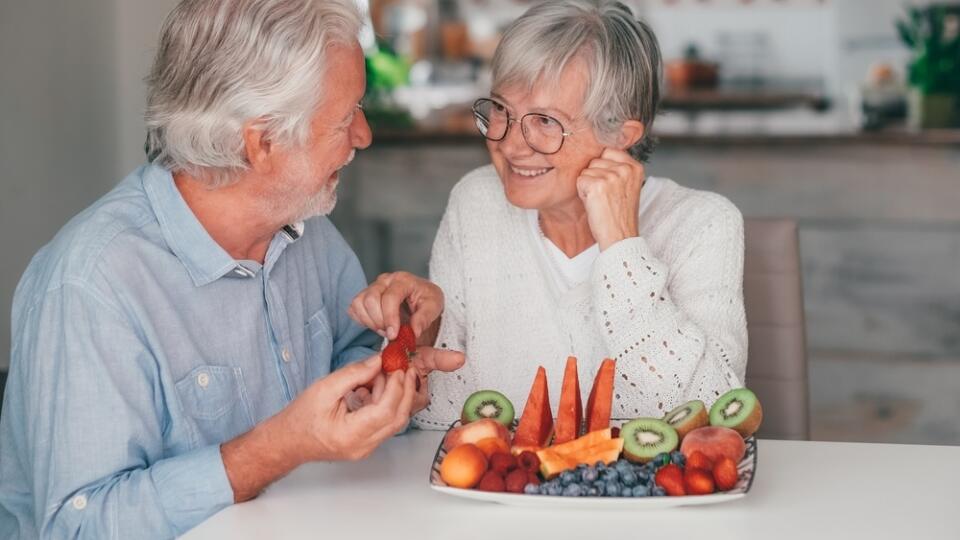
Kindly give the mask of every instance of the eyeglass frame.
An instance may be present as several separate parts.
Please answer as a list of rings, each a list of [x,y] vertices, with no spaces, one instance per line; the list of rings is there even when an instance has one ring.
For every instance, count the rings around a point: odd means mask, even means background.
[[[489,119],[486,118],[479,112],[478,107],[481,102],[489,102],[504,107],[507,118],[507,125],[503,135],[499,138],[493,138],[489,137],[481,131],[481,135],[487,140],[498,142],[504,140],[509,133],[512,123],[519,123],[521,127],[521,134],[525,143],[529,147],[536,152],[545,155],[553,155],[559,152],[562,148],[567,137],[588,128],[586,127],[567,132],[560,120],[548,115],[540,113],[530,112],[523,115],[519,118],[511,118],[510,112],[507,109],[506,105],[492,98],[479,98],[472,104],[472,111],[475,119],[481,120],[487,123],[489,128]],[[556,151],[551,152],[543,152],[533,147],[527,139],[527,136],[523,129],[523,120],[529,116],[534,116],[546,118],[555,122],[561,127],[561,141]],[[480,131],[479,125],[477,130]]]

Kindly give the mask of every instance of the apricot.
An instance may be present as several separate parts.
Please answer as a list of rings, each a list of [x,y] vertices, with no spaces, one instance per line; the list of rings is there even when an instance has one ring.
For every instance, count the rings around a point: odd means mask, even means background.
[[[445,456],[440,467],[440,477],[448,486],[469,489],[477,485],[487,470],[487,460],[482,451],[475,444],[467,443],[456,447]]]
[[[730,428],[714,426],[708,426],[695,429],[689,432],[682,441],[680,449],[684,456],[688,457],[696,451],[702,452],[711,462],[716,463],[721,459],[725,457],[732,459],[735,463],[739,463],[745,452],[746,448],[744,440],[738,432]]]
[[[484,454],[489,460],[492,455],[499,452],[510,454],[510,446],[506,441],[498,437],[487,437],[476,442],[475,444]]]

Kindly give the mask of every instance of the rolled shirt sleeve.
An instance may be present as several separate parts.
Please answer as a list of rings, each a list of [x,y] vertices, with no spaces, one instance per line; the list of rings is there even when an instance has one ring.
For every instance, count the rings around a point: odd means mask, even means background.
[[[166,538],[181,534],[234,501],[217,445],[203,446],[175,456],[165,448],[163,434],[170,420],[156,362],[134,329],[116,309],[82,284],[66,284],[45,294],[26,314],[28,321],[20,325],[21,331],[35,334],[19,336],[21,369],[17,388],[38,389],[37,395],[18,395],[9,401],[18,409],[6,414],[2,434],[6,438],[14,422],[26,423],[19,432],[27,434],[19,447],[19,459],[31,465],[29,471],[37,531],[41,537],[72,538]],[[55,384],[35,384],[42,379]]]

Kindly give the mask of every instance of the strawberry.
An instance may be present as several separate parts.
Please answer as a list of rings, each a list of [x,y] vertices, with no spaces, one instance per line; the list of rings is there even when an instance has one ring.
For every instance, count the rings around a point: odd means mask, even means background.
[[[403,348],[402,344],[395,341],[390,343],[381,351],[382,367],[382,373],[387,374],[400,370],[405,371],[409,366],[409,355]]]
[[[512,470],[517,468],[517,460],[512,454],[501,452],[496,452],[490,457],[489,464],[490,470],[503,475]]]
[[[715,486],[713,477],[709,471],[702,469],[689,467],[684,470],[683,482],[687,493],[691,495],[704,495],[713,493],[715,490]]]
[[[392,342],[399,342],[402,344],[405,351],[412,354],[416,351],[416,337],[411,326],[404,324],[399,327],[397,336]]]
[[[523,493],[525,487],[528,482],[528,472],[518,468],[508,473],[505,479],[505,487],[507,492],[516,493]]]
[[[702,451],[697,450],[692,452],[689,456],[686,456],[686,461],[685,466],[689,468],[697,468],[709,471],[713,469],[713,463]]]
[[[668,464],[658,470],[655,476],[655,483],[664,489],[669,496],[681,496],[686,494],[683,478],[683,472],[676,464]]]
[[[505,485],[504,478],[499,474],[493,471],[489,471],[484,474],[476,488],[477,489],[482,491],[497,492],[501,492],[505,491]]]
[[[539,478],[536,473],[527,471],[527,483],[529,484],[540,485],[541,483],[540,479]]]
[[[730,457],[722,457],[715,465],[712,472],[718,491],[727,491],[734,488],[738,481],[738,473],[736,464]]]
[[[540,459],[536,453],[529,451],[522,451],[517,459],[519,467],[534,474],[539,470],[540,464]]]

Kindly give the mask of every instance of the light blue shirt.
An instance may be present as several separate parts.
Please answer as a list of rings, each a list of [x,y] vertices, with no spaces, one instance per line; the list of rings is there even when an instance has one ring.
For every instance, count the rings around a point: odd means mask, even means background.
[[[234,501],[218,446],[281,410],[309,384],[334,369],[373,354],[382,338],[352,322],[346,314],[351,299],[367,285],[356,257],[328,219],[319,217],[276,233],[263,264],[234,260],[210,237],[180,195],[169,172],[156,166],[143,166],[66,225],[32,260],[16,290],[13,307],[11,368],[0,423],[0,538],[71,537],[104,539],[163,538],[181,534]]]

